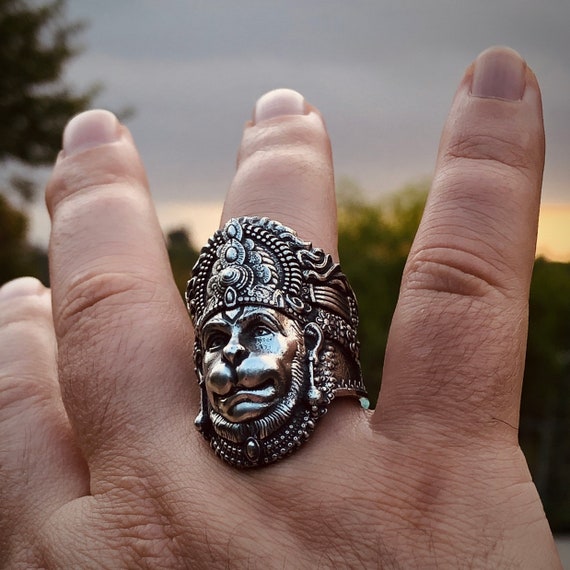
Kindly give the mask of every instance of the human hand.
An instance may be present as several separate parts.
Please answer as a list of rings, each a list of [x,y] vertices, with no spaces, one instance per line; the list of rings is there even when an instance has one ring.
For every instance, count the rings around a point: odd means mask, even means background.
[[[200,398],[193,371],[191,325],[174,282],[142,166],[128,131],[106,112],[89,112],[71,121],[46,196],[53,223],[50,250],[52,294],[28,278],[7,284],[0,292],[0,559],[5,568],[559,568],[560,564],[544,512],[517,441],[518,412],[525,354],[528,292],[533,262],[544,152],[540,95],[535,77],[514,52],[496,48],[481,55],[461,81],[443,133],[432,190],[404,275],[400,298],[391,329],[379,405],[373,414],[342,398],[334,402],[309,442],[293,456],[261,470],[239,471],[220,462],[192,426]],[[336,211],[329,139],[319,113],[294,92],[276,91],[261,98],[241,143],[237,171],[225,203],[221,222],[239,215],[265,215],[296,229],[300,236],[336,256]]]

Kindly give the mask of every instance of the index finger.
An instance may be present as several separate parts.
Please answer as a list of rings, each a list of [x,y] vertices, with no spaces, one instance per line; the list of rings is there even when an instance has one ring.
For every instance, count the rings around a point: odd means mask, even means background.
[[[95,486],[110,457],[116,464],[133,465],[132,455],[145,456],[150,446],[160,450],[173,447],[182,438],[173,435],[192,432],[192,418],[188,410],[193,391],[196,399],[191,352],[192,332],[185,308],[173,281],[163,236],[151,200],[143,167],[129,133],[112,114],[104,111],[91,111],[74,118],[67,127],[64,136],[64,150],[57,161],[46,197],[52,220],[50,260],[54,321],[59,353],[59,375],[64,403],[80,445],[90,465]],[[168,447],[158,442],[168,440]],[[188,445],[196,440],[187,437]]]

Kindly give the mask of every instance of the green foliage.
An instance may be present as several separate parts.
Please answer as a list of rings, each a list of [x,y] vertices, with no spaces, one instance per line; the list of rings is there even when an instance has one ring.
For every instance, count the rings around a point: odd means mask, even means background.
[[[185,228],[170,231],[167,236],[167,246],[173,274],[176,283],[180,293],[184,296],[187,282],[190,277],[190,271],[198,257],[199,253],[192,245],[189,234]]]
[[[10,204],[6,197],[0,194],[0,285],[12,279],[26,275],[35,276],[47,285],[49,281],[46,252],[29,244],[27,240],[28,220],[25,214]]]
[[[61,79],[65,66],[79,51],[74,39],[84,26],[80,23],[67,23],[64,18],[65,0],[47,0],[43,2],[28,0],[0,0],[0,166],[4,166],[0,182],[0,283],[24,275],[33,275],[48,283],[47,257],[46,252],[29,244],[27,235],[28,219],[24,209],[19,209],[7,199],[7,195],[24,205],[32,201],[35,195],[35,183],[29,173],[8,176],[8,168],[17,165],[28,168],[52,163],[61,147],[61,135],[66,122],[74,115],[88,107],[97,89],[79,93],[70,88]]]
[[[570,427],[570,264],[549,262],[540,258],[535,264],[531,288],[528,344],[521,410],[520,440],[552,527],[562,531],[570,532],[570,442],[568,437]]]
[[[375,405],[380,383],[389,328],[398,297],[401,278],[405,262],[420,221],[428,191],[427,183],[409,186],[382,201],[374,203],[365,201],[360,190],[352,183],[345,180],[339,186],[339,251],[342,267],[355,291],[358,300],[361,319],[359,334],[361,342],[361,364],[373,406]]]
[[[6,281],[16,276],[20,276],[21,257],[19,253],[26,240],[28,221],[23,213],[11,206],[7,199],[0,194],[0,244],[2,244],[0,251],[0,269],[2,281]]]
[[[79,51],[73,40],[82,28],[82,24],[65,22],[63,16],[65,0],[54,0],[42,3],[20,0],[0,0],[0,162],[12,159],[34,166],[51,163],[59,150],[63,128],[70,117],[83,110],[88,106],[94,94],[94,90],[78,93],[62,82],[61,77],[65,66]]]

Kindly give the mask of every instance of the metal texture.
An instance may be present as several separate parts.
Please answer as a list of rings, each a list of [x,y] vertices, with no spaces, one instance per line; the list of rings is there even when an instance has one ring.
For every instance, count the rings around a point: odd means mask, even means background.
[[[186,301],[195,329],[194,359],[201,392],[201,408],[195,422],[218,456],[232,465],[241,468],[267,465],[290,454],[305,442],[335,396],[367,397],[361,376],[357,335],[358,317],[356,300],[345,276],[329,254],[299,239],[293,230],[267,218],[243,217],[229,220],[222,229],[217,231],[202,250],[187,287]]]

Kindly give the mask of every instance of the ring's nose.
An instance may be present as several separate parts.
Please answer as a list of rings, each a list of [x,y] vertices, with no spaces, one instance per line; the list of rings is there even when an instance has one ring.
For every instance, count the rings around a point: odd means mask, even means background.
[[[248,353],[241,343],[238,336],[234,334],[231,337],[228,342],[224,347],[222,351],[224,358],[231,364],[235,367],[239,366],[243,360],[247,357]]]

